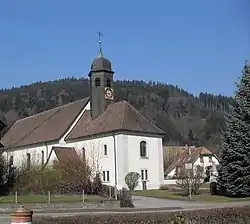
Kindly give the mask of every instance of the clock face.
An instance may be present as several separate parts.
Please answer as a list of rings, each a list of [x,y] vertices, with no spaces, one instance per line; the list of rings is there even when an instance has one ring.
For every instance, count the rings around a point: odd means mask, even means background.
[[[105,99],[109,99],[112,100],[113,98],[113,89],[108,87],[106,87],[105,90]]]

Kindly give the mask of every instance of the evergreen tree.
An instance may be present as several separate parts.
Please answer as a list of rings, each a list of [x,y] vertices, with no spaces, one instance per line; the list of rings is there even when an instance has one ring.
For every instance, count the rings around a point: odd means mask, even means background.
[[[226,115],[226,128],[223,134],[223,138],[221,158],[221,163],[218,170],[219,172],[218,181],[220,185],[223,189],[225,195],[231,197],[243,197],[250,196],[250,64],[245,64],[240,81],[236,84],[238,89],[235,95],[230,114]]]

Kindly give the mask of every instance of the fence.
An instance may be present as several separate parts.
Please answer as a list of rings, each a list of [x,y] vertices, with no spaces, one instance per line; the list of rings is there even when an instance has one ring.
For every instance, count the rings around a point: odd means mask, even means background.
[[[118,200],[118,192],[116,191],[112,191],[112,189],[110,186],[109,191],[109,195],[104,196],[96,195],[88,195],[83,191],[82,190],[82,194],[54,194],[50,191],[45,192],[47,193],[41,194],[19,194],[16,190],[13,194],[9,195],[0,197],[0,203],[15,204],[32,203],[36,204],[37,203],[45,204],[56,203],[84,203],[89,202],[96,203],[100,203],[106,200]]]

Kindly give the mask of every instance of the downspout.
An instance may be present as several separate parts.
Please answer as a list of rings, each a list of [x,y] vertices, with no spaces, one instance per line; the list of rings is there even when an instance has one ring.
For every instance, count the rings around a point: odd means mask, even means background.
[[[114,132],[113,135],[112,134],[114,141],[113,140],[114,144],[114,165],[115,179],[115,186],[117,186],[117,159],[116,146],[116,142]]]

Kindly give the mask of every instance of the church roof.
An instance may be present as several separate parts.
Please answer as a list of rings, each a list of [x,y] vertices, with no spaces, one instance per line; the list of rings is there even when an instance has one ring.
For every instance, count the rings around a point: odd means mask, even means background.
[[[62,137],[79,114],[89,101],[89,97],[83,99],[54,108],[16,121],[10,129],[2,139],[2,142],[5,148],[5,149],[19,147],[33,144],[42,143],[58,140]]]
[[[102,70],[112,71],[112,69],[111,62],[106,58],[102,56],[98,57],[95,59],[94,60],[92,63],[91,67],[91,71],[104,71]]]
[[[89,97],[46,111],[17,121],[16,121],[11,128],[3,138],[2,142],[6,149],[54,141],[58,141],[66,132],[89,101]],[[131,105],[126,101],[121,101],[109,105],[103,114],[93,120],[92,119],[90,110],[86,110],[76,125],[66,138],[66,141],[88,136],[116,131],[130,131],[134,132],[165,135],[165,133],[142,115]]]
[[[166,133],[160,129],[155,125],[147,119],[136,109],[130,104],[126,100],[120,101],[109,105],[103,114],[96,118],[97,119],[92,120],[91,116],[91,112],[89,110],[85,111],[85,112],[74,128],[69,134],[66,138],[66,140],[70,140],[79,138],[98,134],[103,133],[108,133],[116,131],[125,131],[145,133],[152,134],[158,134],[163,135]]]

